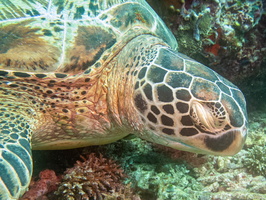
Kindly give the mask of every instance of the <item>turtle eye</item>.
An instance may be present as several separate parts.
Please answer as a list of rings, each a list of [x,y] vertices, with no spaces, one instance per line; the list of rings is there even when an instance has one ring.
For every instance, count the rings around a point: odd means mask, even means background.
[[[222,105],[218,102],[214,102],[210,103],[204,102],[193,101],[191,106],[190,115],[196,126],[204,131],[206,131],[212,133],[217,133],[223,130],[228,123],[228,115],[226,111]]]

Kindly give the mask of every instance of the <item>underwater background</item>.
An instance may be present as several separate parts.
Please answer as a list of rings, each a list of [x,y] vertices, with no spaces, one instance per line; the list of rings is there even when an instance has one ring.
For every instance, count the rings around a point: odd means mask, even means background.
[[[237,85],[245,95],[247,102],[249,122],[249,132],[247,140],[242,150],[235,156],[226,157],[203,155],[175,150],[145,141],[132,136],[111,144],[100,146],[60,151],[33,151],[34,171],[32,183],[29,190],[21,199],[36,199],[40,200],[49,199],[98,199],[167,200],[255,200],[266,200],[266,0],[147,0],[165,22],[176,37],[179,45],[179,51],[210,67]]]

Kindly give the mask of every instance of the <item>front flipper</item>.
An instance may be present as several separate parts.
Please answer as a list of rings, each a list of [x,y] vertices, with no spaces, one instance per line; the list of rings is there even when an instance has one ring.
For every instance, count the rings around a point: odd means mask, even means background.
[[[14,113],[9,112],[4,108],[0,108],[0,200],[6,200],[17,199],[25,192],[29,185],[32,173],[32,166],[31,150],[30,139],[31,133],[30,126],[23,116]]]

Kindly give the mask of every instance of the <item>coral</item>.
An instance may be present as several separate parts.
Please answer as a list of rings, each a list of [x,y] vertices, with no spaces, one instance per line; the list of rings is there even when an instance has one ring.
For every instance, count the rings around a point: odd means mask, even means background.
[[[86,158],[82,156],[83,161],[77,161],[73,168],[70,168],[65,171],[62,181],[59,186],[55,194],[58,196],[58,199],[77,200],[75,199],[94,200],[111,199],[111,197],[116,197],[123,196],[125,191],[125,187],[122,183],[122,179],[126,177],[119,165],[112,160],[103,157],[101,153],[98,158],[94,153],[90,153]]]
[[[266,14],[263,10],[263,0],[232,0],[228,1],[198,0],[176,1],[178,3],[168,0],[163,1],[160,5],[158,0],[152,5],[166,22],[174,34],[179,44],[179,51],[214,69],[222,75],[237,84],[242,84],[246,78],[254,78],[263,69],[263,61],[266,61],[266,36],[265,32],[266,20]],[[168,12],[160,10],[168,5]]]
[[[255,176],[255,177],[251,174],[249,174],[245,168],[246,166],[245,160],[246,160],[247,151],[243,150],[235,157],[222,157],[208,156],[208,162],[204,165],[198,168],[194,169],[199,176],[197,180],[198,181],[203,184],[204,188],[202,190],[207,199],[232,200],[238,199],[245,200],[261,199],[265,199],[266,191],[266,178],[262,176]]]
[[[246,168],[246,161],[248,153],[247,146],[235,156],[227,157],[200,155],[179,151],[156,145],[149,143],[138,138],[119,140],[118,142],[99,147],[101,150],[120,161],[121,165],[128,175],[126,182],[130,182],[136,193],[139,193],[141,200],[160,199],[168,200],[183,199],[189,199],[194,200],[199,199],[232,200],[240,199],[242,200],[265,199],[266,195],[266,178],[262,176],[258,176],[251,174]],[[252,130],[249,131],[251,135],[258,135],[255,131],[257,126],[262,126],[263,121],[256,121],[256,127],[251,123]],[[262,136],[258,136],[258,138],[254,136],[255,140],[250,143],[251,146],[261,144],[265,145],[262,140]],[[256,114],[257,118],[262,120],[260,115]]]
[[[245,143],[245,147],[250,150],[254,145],[263,147],[266,143],[266,114],[265,112],[266,108],[266,104],[263,109],[263,104],[260,104],[260,110],[249,114],[249,118],[251,123],[249,123],[249,130],[250,130],[247,138]],[[264,101],[265,103],[265,98]]]
[[[261,175],[266,177],[266,147],[265,145],[263,146],[255,146],[250,149],[248,149],[248,152],[246,156],[245,162],[245,166],[252,174],[257,175]]]
[[[175,150],[175,154],[171,152],[172,159],[168,156],[169,152],[160,149],[164,147],[157,147],[157,145],[152,144],[139,138],[123,140],[105,146],[107,152],[120,161],[123,168],[128,175],[128,177],[125,181],[126,183],[130,183],[134,189],[139,195],[142,200],[151,199],[177,200],[186,199],[198,199],[199,192],[201,188],[201,184],[197,181],[192,169],[187,168],[187,163],[183,160],[183,156],[187,154],[183,152]]]
[[[79,151],[75,150],[77,155],[84,154],[88,154],[92,152],[100,152],[108,157],[112,157],[124,169],[127,176],[124,181],[125,187],[124,191],[112,192],[102,192],[104,200],[115,200],[119,199],[136,200],[147,200],[162,199],[167,200],[184,199],[199,200],[197,199],[230,200],[240,200],[266,199],[266,177],[257,175],[248,169],[247,161],[252,154],[253,148],[260,149],[265,156],[266,128],[266,106],[264,102],[260,107],[260,112],[252,113],[249,114],[249,131],[248,140],[243,149],[237,155],[228,157],[200,155],[179,151],[153,144],[139,138],[131,136],[111,144],[85,148]],[[71,199],[75,198],[78,200],[83,195],[72,196],[73,192],[83,191],[83,189],[73,187],[82,185],[79,181],[72,185],[67,183],[64,179],[61,185],[61,189],[57,191],[57,196],[51,199],[49,195],[49,200]],[[86,174],[91,176],[92,178],[97,176],[97,174],[101,169],[97,172],[95,164],[87,164],[95,167]],[[67,179],[70,182],[85,176],[72,172],[73,178]],[[132,195],[132,193],[128,183],[130,183],[134,190],[140,197]],[[85,159],[84,157],[83,162],[79,161],[76,165],[83,165]],[[261,164],[266,164],[265,160],[261,160]],[[66,161],[60,160],[61,163],[67,163]],[[53,154],[59,153],[56,150]],[[92,174],[96,171],[96,175]],[[49,153],[48,159],[51,154]]]
[[[58,182],[59,184],[60,179],[55,173],[53,170],[45,169],[47,170],[44,170],[39,173],[39,178],[41,178],[37,181],[32,181],[30,185],[29,190],[25,193],[21,199],[22,200],[30,200],[43,199],[47,199],[46,194],[56,190],[57,188]]]
[[[157,144],[153,144],[153,148],[154,147],[156,151],[159,151],[166,156],[172,159],[173,160],[182,160],[187,162],[187,164],[192,166],[193,167],[199,167],[205,163],[207,162],[207,161],[206,157],[205,157],[200,154],[193,153],[179,150],[175,149],[165,146]]]
[[[132,178],[130,180],[133,184],[134,188],[139,192],[140,196],[144,199],[155,199],[174,200],[187,199],[196,200],[200,195],[200,190],[202,189],[202,185],[192,176],[193,172],[187,168],[185,164],[177,163],[171,162],[173,163],[165,162],[163,161],[152,164],[144,163],[135,166],[136,169],[130,174]]]
[[[188,22],[195,22],[189,28],[191,40],[197,41],[197,47],[201,47],[188,52],[197,59],[201,60],[214,69],[231,80],[231,81],[242,80],[258,71],[266,51],[264,48],[265,42],[263,42],[264,38],[255,27],[258,23],[262,15],[263,10],[261,1],[243,1],[241,3],[237,0],[221,2],[223,1],[193,1],[191,8],[182,12],[180,13],[187,13],[181,17],[188,19]],[[178,32],[177,39],[181,38],[180,49],[182,51],[187,51],[187,46],[182,47],[182,37],[187,37],[187,33],[182,32]],[[179,25],[179,31],[184,26],[183,24]],[[183,20],[184,24],[187,25],[187,21]]]
[[[197,199],[230,200],[240,200],[266,199],[266,178],[262,176],[258,176],[247,169],[247,161],[250,150],[257,146],[265,155],[266,127],[266,106],[261,105],[260,112],[253,113],[249,115],[249,131],[248,142],[240,152],[236,156],[225,157],[201,155],[187,153],[152,144],[144,140],[131,136],[111,144],[94,147],[88,147],[76,152],[77,155],[86,153],[99,152],[116,160],[125,171],[128,177],[125,177],[124,184],[126,185],[124,190],[116,192],[102,192],[104,200],[115,200],[119,199],[136,200],[147,200],[162,199],[167,200],[184,199],[199,200]],[[51,199],[49,195],[49,200],[71,199],[75,198],[78,200],[82,195],[73,196],[71,193],[84,190],[73,186],[81,186],[80,182],[71,185],[64,181],[61,185],[61,189],[57,191],[57,196]],[[72,181],[69,177],[70,182],[85,176],[73,172]],[[128,182],[134,190],[140,197],[132,195]],[[92,177],[97,177],[97,171],[93,168],[90,172],[96,172],[96,175],[86,173]],[[85,162],[84,157],[83,162],[79,161],[80,165]],[[261,164],[266,162],[261,159]],[[61,159],[60,162],[67,163]]]
[[[249,132],[249,136],[246,141],[245,147],[246,151],[245,159],[243,160],[245,167],[248,171],[249,172],[254,175],[260,175],[266,177],[266,145],[265,147],[266,141],[266,112],[265,114],[266,107],[265,103],[261,105],[260,106],[260,110],[249,114],[250,123],[249,126],[250,131]],[[266,186],[265,189],[266,191]]]

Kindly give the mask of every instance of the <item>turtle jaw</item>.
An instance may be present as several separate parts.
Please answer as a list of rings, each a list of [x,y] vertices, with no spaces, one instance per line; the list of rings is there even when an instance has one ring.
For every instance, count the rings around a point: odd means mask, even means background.
[[[239,129],[236,129],[230,130],[222,134],[221,136],[217,137],[207,137],[204,141],[206,148],[209,152],[209,154],[211,154],[223,156],[231,156],[237,154],[242,148],[245,142],[247,134],[247,130],[245,125]]]
[[[205,135],[200,137],[196,139],[195,143],[193,142],[194,138],[190,138],[190,140],[186,145],[190,148],[186,149],[182,149],[180,150],[184,150],[196,153],[207,154],[222,156],[231,156],[237,154],[242,148],[246,139],[246,128],[244,128],[245,130],[241,130],[242,128],[240,129],[230,130],[218,136],[209,135]],[[179,150],[179,144],[174,141],[172,141],[172,145],[170,144],[172,148],[178,148]]]
[[[142,138],[147,140],[153,142],[179,150],[202,154],[206,154],[222,156],[231,156],[237,154],[242,148],[246,139],[247,133],[246,126],[242,126],[244,127],[229,130],[221,135],[213,136],[215,135],[208,135],[203,133],[189,138],[169,136],[170,135],[161,134],[157,132],[147,131],[146,134],[141,136]]]

